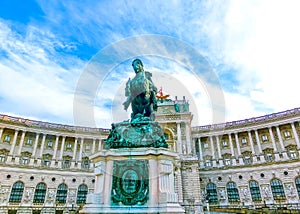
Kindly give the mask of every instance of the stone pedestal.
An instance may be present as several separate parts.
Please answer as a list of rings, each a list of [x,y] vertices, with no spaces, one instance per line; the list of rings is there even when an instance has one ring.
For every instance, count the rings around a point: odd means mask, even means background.
[[[93,214],[100,213],[184,213],[184,209],[178,204],[178,197],[175,192],[174,173],[174,162],[179,160],[179,156],[165,148],[121,148],[115,149],[104,150],[92,156],[91,158],[95,164],[95,174],[96,178],[95,187],[95,192],[88,195],[86,204],[80,213],[84,214],[93,213]]]

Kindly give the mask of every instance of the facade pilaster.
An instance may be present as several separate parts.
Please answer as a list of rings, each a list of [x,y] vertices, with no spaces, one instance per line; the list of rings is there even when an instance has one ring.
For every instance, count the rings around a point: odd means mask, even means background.
[[[217,149],[218,153],[219,165],[222,167],[224,164],[222,158],[221,150],[220,145],[220,143],[219,136],[216,136]]]
[[[39,157],[42,158],[43,154],[44,147],[46,138],[46,134],[43,134],[43,136],[41,144],[40,153]]]
[[[265,162],[265,157],[264,157],[261,145],[260,139],[258,134],[258,130],[255,130],[255,134],[256,140],[258,147],[260,159],[260,162],[263,162],[261,163]]]
[[[177,122],[177,141],[178,147],[177,145],[178,151],[178,152],[181,156],[182,154],[182,146],[181,131],[181,127],[180,122]]]
[[[300,144],[298,135],[295,127],[294,123],[291,123],[291,125],[292,129],[296,144],[297,144],[297,149],[300,150]]]
[[[95,152],[96,139],[94,137],[92,145],[92,154],[96,153]]]
[[[232,159],[232,165],[235,166],[236,164],[236,159],[235,155],[234,150],[232,139],[231,133],[228,134],[230,148]]]
[[[238,133],[234,133],[235,137],[235,138],[237,149],[239,159],[239,163],[240,165],[244,165],[243,158],[241,156],[241,151],[238,137]]]
[[[280,158],[278,152],[276,144],[272,130],[272,127],[268,127],[269,132],[273,148],[274,149],[275,161],[279,161]]]
[[[215,150],[213,139],[213,137],[212,136],[208,137],[210,138],[210,144],[212,159],[213,167],[216,167],[216,163]]]
[[[279,141],[283,156],[283,157],[286,161],[288,158],[285,147],[284,146],[283,140],[281,134],[279,126],[276,126],[276,130],[278,137]]]
[[[11,157],[14,153],[14,151],[16,144],[17,138],[19,131],[20,130],[15,130],[14,136],[13,139],[11,148],[9,154]]]
[[[72,160],[75,161],[76,159],[77,146],[78,142],[78,138],[76,136],[75,139],[74,146]]]
[[[21,139],[20,142],[18,151],[17,155],[20,156],[21,154],[22,149],[23,145],[26,132],[27,131],[22,131]]]

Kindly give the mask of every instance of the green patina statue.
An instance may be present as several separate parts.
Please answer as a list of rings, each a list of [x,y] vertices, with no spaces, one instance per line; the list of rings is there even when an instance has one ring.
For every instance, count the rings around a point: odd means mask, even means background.
[[[161,147],[168,148],[162,129],[157,122],[154,121],[154,115],[153,111],[157,111],[157,102],[156,97],[157,89],[151,79],[152,73],[144,71],[142,62],[139,58],[132,61],[132,65],[136,75],[132,80],[129,79],[126,85],[125,94],[127,98],[123,104],[126,111],[131,103],[132,110],[131,119],[131,122],[126,121],[113,124],[105,144],[105,149],[116,148],[127,148],[150,147],[156,148]]]
[[[126,84],[125,95],[127,99],[123,104],[126,111],[131,103],[132,111],[131,119],[133,120],[140,115],[147,117],[153,117],[152,112],[157,110],[157,102],[156,97],[157,89],[154,85],[151,78],[152,74],[149,72],[144,70],[142,61],[139,59],[135,59],[132,63],[133,68],[136,74],[136,75],[131,81],[130,78]]]

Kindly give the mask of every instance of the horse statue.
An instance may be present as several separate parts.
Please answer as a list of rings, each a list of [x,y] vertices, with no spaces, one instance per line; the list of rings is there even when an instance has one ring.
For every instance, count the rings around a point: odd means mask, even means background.
[[[144,70],[142,61],[140,59],[136,59],[132,61],[132,65],[136,75],[131,81],[130,77],[126,84],[125,92],[126,100],[123,104],[126,111],[131,103],[132,111],[131,117],[132,121],[138,118],[148,118],[153,120],[154,117],[152,113],[157,110],[157,102],[156,97],[157,89],[151,79],[152,75],[150,72]]]

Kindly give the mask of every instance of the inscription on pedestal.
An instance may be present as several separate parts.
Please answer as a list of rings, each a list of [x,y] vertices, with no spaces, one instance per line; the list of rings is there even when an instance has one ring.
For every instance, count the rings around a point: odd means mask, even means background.
[[[111,195],[111,200],[114,205],[141,205],[145,204],[148,200],[149,196],[149,173],[148,160],[127,160],[125,161],[114,161],[113,174],[113,179]]]

